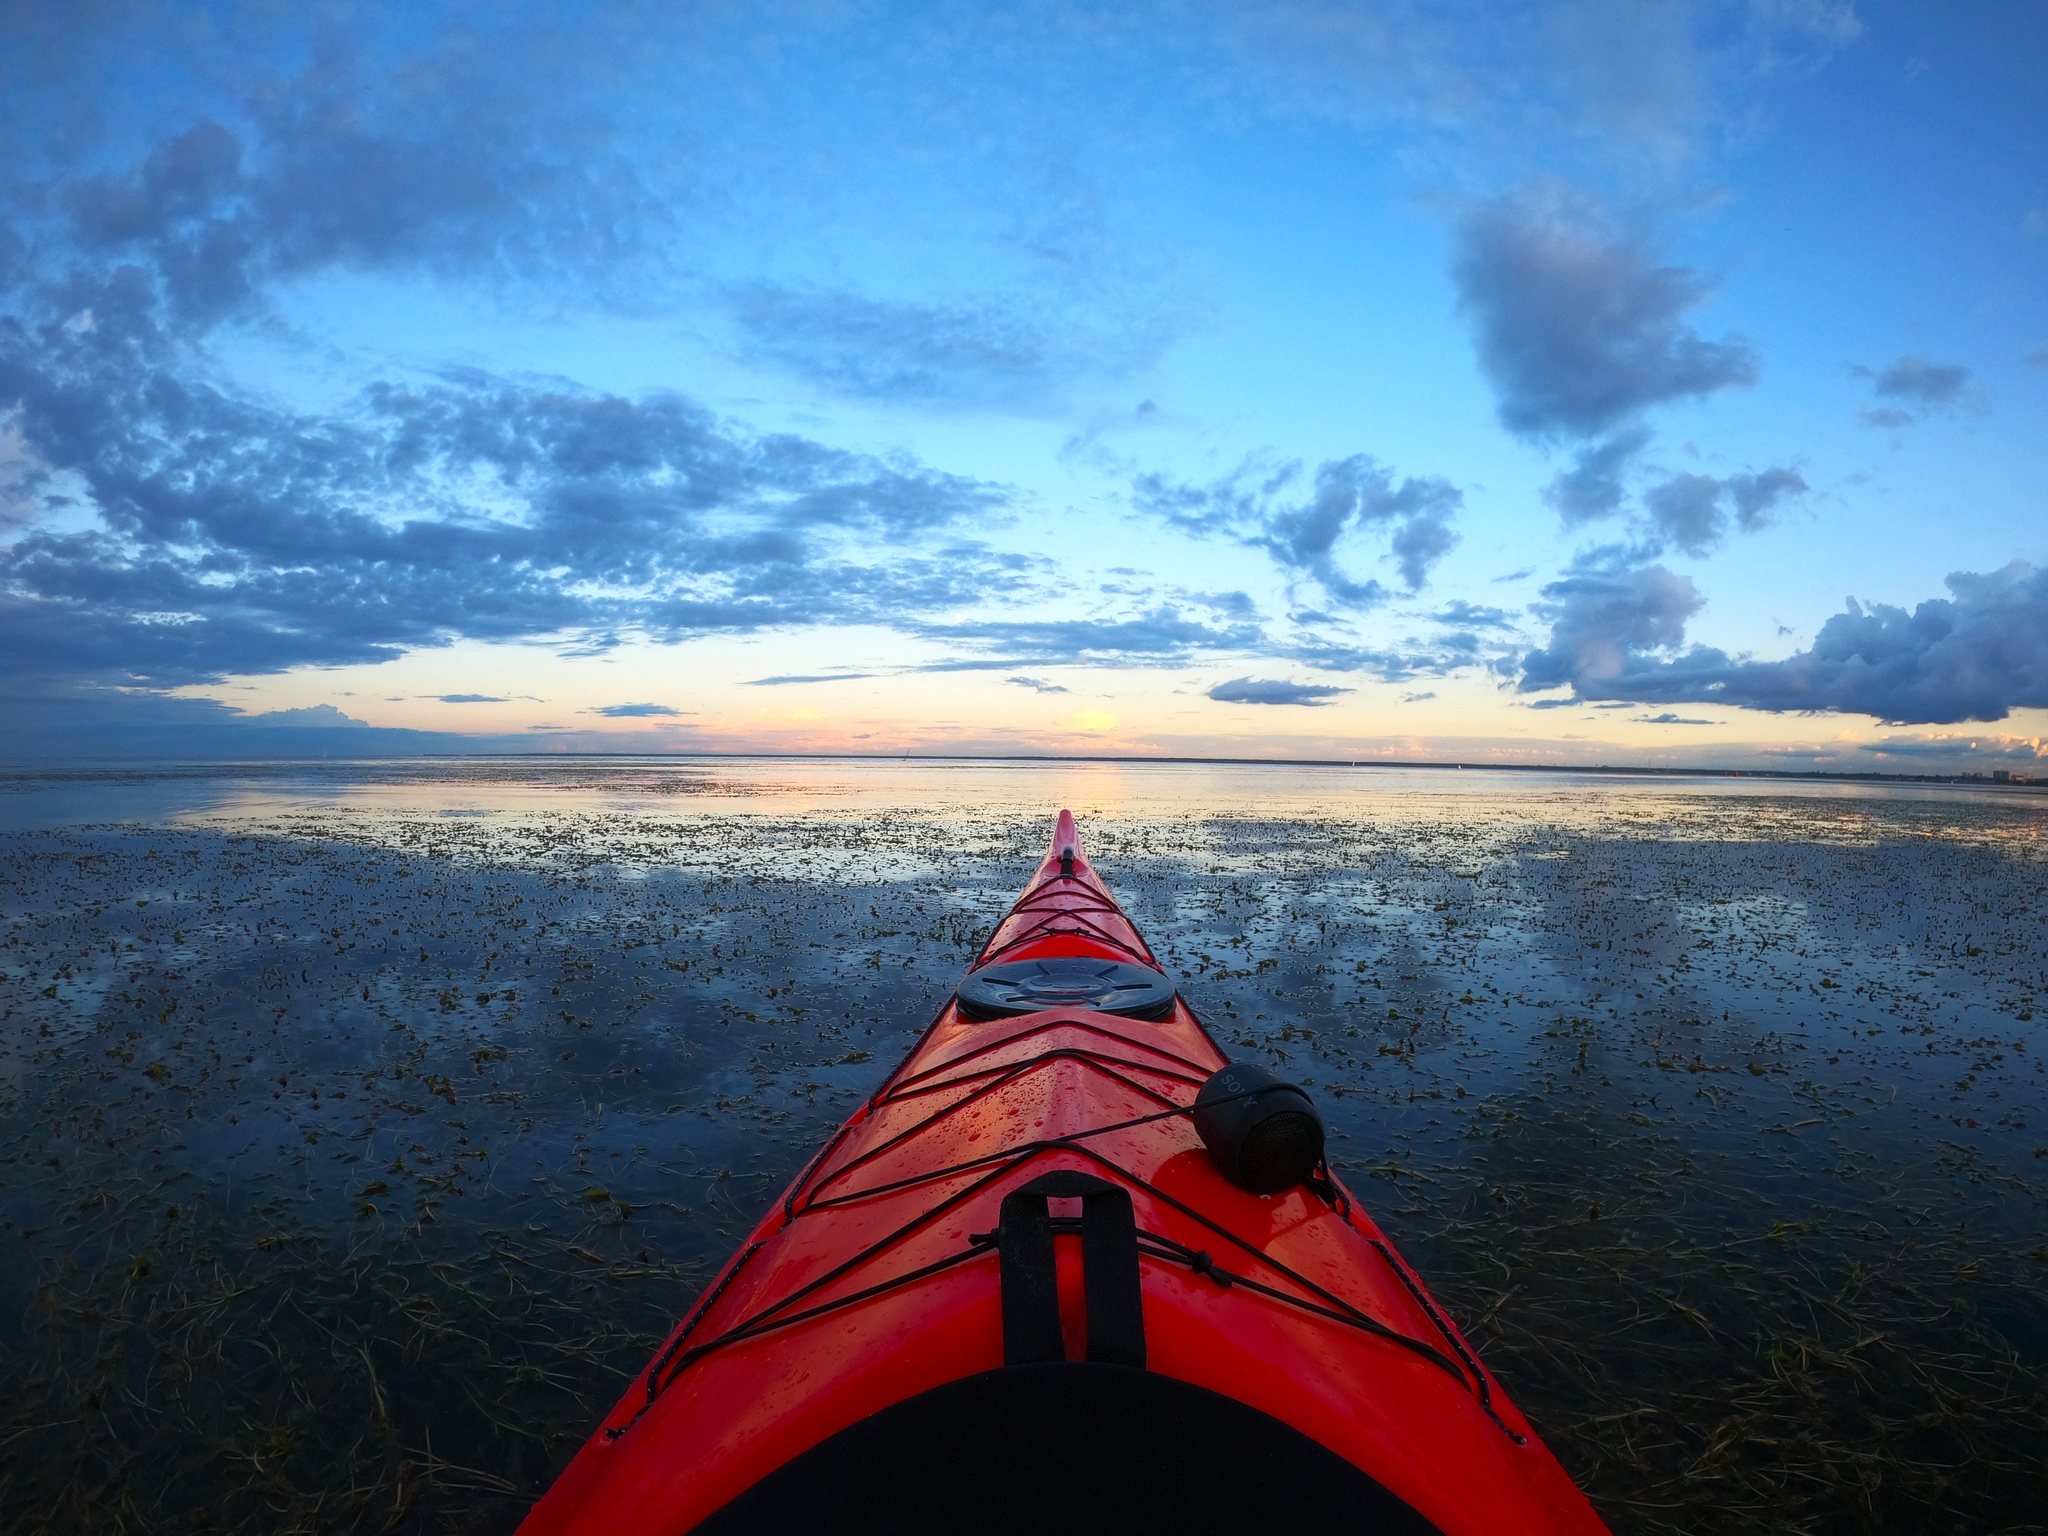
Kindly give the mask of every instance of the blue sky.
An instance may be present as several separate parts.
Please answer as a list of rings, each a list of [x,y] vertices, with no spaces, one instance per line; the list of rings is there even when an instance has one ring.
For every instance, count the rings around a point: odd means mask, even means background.
[[[0,13],[6,171],[0,178],[0,635],[14,750],[234,751],[252,724],[395,727],[547,748],[1150,752],[1890,768],[2032,766],[2048,747],[2048,13],[2033,4],[1410,4],[348,8],[10,6]]]

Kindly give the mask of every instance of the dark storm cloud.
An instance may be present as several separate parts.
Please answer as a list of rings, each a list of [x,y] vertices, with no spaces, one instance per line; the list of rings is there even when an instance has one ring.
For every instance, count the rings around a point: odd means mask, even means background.
[[[1338,564],[1338,546],[1348,533],[1361,530],[1385,536],[1388,553],[1409,592],[1425,586],[1434,567],[1460,540],[1451,524],[1463,502],[1462,491],[1439,477],[1395,479],[1392,471],[1369,455],[1360,454],[1318,466],[1306,501],[1290,496],[1300,479],[1300,464],[1250,462],[1210,486],[1196,486],[1151,473],[1136,478],[1131,486],[1134,506],[1187,533],[1228,537],[1266,552],[1284,571],[1315,581],[1333,602],[1349,608],[1368,608],[1386,601],[1389,590],[1377,580],[1358,581]]]
[[[1954,573],[1945,580],[1952,596],[1924,601],[1913,610],[1854,601],[1825,622],[1811,647],[1780,662],[1755,662],[1700,645],[1681,651],[1685,624],[1702,605],[1690,581],[1656,566],[1575,574],[1544,589],[1553,628],[1549,646],[1525,656],[1520,688],[1530,692],[1569,685],[1577,698],[1659,703],[1710,703],[1772,711],[1822,711],[1867,714],[1894,723],[1927,724],[2001,720],[2014,709],[2048,707],[2048,571],[2016,561],[1993,573]]]
[[[1208,690],[1207,697],[1217,702],[1268,705],[1295,705],[1320,708],[1336,697],[1354,691],[1331,685],[1304,684],[1285,680],[1254,679],[1248,676],[1220,683]]]
[[[1609,431],[1651,406],[1754,382],[1758,366],[1753,350],[1739,338],[1707,341],[1682,321],[1711,291],[1712,282],[1691,269],[1659,264],[1639,242],[1597,234],[1578,216],[1503,203],[1474,210],[1461,226],[1452,272],[1461,307],[1474,322],[1479,359],[1496,392],[1500,420],[1511,432],[1536,438],[1589,437]]]

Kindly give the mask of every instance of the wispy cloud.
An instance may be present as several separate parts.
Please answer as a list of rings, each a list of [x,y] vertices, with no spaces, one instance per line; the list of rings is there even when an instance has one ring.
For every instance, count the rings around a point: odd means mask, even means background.
[[[1064,665],[1177,666],[1208,652],[1265,649],[1267,637],[1256,623],[1208,623],[1184,608],[1164,603],[1146,613],[1127,618],[1025,620],[976,620],[925,624],[919,632],[926,638],[945,645],[985,651],[988,658],[967,657],[920,666],[919,671],[1015,670],[1031,666]]]
[[[1110,331],[1067,322],[1055,326],[1003,300],[953,304],[884,299],[844,290],[822,290],[753,282],[728,289],[728,304],[748,356],[789,372],[830,393],[855,398],[946,407],[1040,409],[1059,401],[1083,378],[1121,376],[1153,360],[1169,336],[1165,328],[1140,316]]]
[[[1892,430],[1910,426],[1932,415],[1970,406],[1982,411],[1986,405],[1986,396],[1967,368],[1958,364],[1938,363],[1918,354],[1908,354],[1879,369],[1857,364],[1850,371],[1857,376],[1871,380],[1873,391],[1881,403],[1862,407],[1858,414],[1867,425]]]
[[[1310,684],[1278,679],[1256,679],[1246,676],[1217,684],[1208,690],[1207,697],[1217,702],[1265,705],[1293,705],[1320,707],[1353,690],[1331,685]]]
[[[679,717],[686,713],[672,707],[656,703],[623,703],[613,705],[592,707],[588,712],[604,717],[615,718]]]
[[[1431,571],[1459,540],[1451,525],[1463,503],[1462,492],[1441,477],[1395,479],[1394,472],[1367,454],[1323,462],[1314,473],[1306,499],[1300,499],[1301,465],[1250,458],[1229,475],[1203,486],[1154,473],[1137,476],[1132,485],[1133,505],[1179,530],[1199,536],[1223,536],[1266,552],[1284,572],[1313,580],[1334,603],[1357,609],[1376,607],[1391,595],[1377,579],[1357,580],[1339,561],[1339,544],[1353,531],[1385,538],[1386,553],[1411,593],[1427,584]]]
[[[1461,599],[1454,599],[1429,617],[1437,624],[1466,629],[1481,628],[1510,629],[1514,627],[1514,616],[1506,610],[1486,605],[1476,605]]]
[[[880,675],[872,672],[849,672],[843,673],[787,674],[772,675],[746,680],[746,686],[780,686],[825,683],[866,679]]]

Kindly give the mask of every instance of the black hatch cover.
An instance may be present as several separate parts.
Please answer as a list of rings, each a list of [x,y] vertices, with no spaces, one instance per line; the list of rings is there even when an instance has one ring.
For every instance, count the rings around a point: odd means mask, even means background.
[[[1054,957],[1002,963],[969,974],[957,992],[961,1012],[972,1019],[983,1020],[1019,1015],[1057,1007],[1077,1007],[1131,1017],[1161,1019],[1171,1015],[1175,993],[1173,983],[1160,973],[1140,965],[1087,957]]]

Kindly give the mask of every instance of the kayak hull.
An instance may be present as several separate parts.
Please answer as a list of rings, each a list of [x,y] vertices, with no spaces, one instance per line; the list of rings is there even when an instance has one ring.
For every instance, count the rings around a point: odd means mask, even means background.
[[[1600,1532],[1604,1525],[1375,1224],[1333,1178],[1262,1196],[1224,1180],[1186,1114],[1199,1088],[1227,1059],[1182,1000],[1163,1020],[1067,1007],[978,1022],[949,1002],[909,1056],[783,1194],[522,1527],[530,1535],[739,1529],[740,1511],[812,1496],[802,1465],[854,1462],[912,1480],[964,1476],[962,1456],[911,1443],[890,1463],[888,1423],[981,1412],[988,1422],[961,1431],[1000,1459],[1016,1428],[990,1406],[1037,1371],[1030,1392],[1068,1395],[1075,1422],[1122,1395],[1193,1393],[1158,1411],[1191,1416],[1206,1393],[1362,1477],[1326,1476],[1319,1487],[1354,1504],[1380,1489],[1407,1529],[1453,1532]],[[1024,1284],[1008,1238],[1017,1192],[1057,1171],[1072,1185],[1126,1192],[1135,1228],[1142,1367],[1091,1364],[1090,1274],[1098,1263],[1080,1197],[1046,1202],[1061,1347],[1075,1374],[1015,1363],[1016,1339],[1006,1340],[1005,1284]],[[1010,964],[1035,946],[1093,944],[1095,955],[1158,964],[1087,865],[1065,813],[1045,862],[976,965]],[[1216,1455],[1191,1428],[1167,1445],[1173,1487],[1209,1475]],[[1132,1450],[1104,1497],[1131,1499],[1146,1483]],[[894,1529],[922,1529],[905,1505],[892,1505]]]

